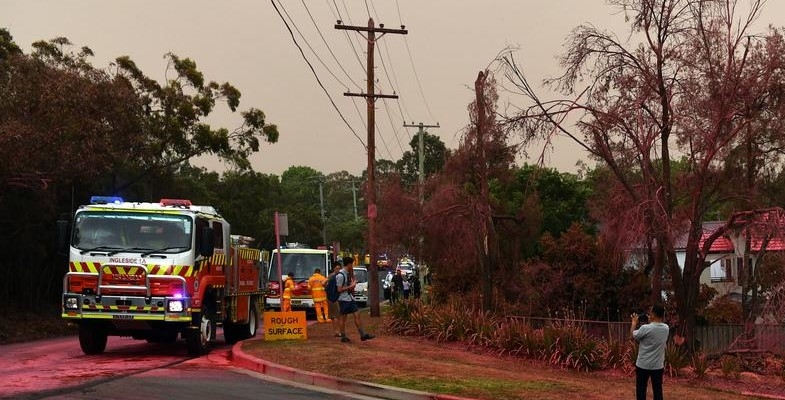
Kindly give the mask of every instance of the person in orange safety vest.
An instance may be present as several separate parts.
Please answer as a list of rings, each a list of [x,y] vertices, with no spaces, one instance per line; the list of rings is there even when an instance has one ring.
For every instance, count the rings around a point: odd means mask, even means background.
[[[295,289],[294,276],[294,272],[290,272],[287,274],[287,278],[284,282],[284,287],[283,294],[282,305],[281,312],[288,312],[292,311],[291,306],[291,299]]]
[[[308,280],[308,287],[311,293],[314,303],[315,310],[317,317],[318,323],[331,322],[328,311],[327,296],[325,288],[326,281],[326,277],[322,275],[320,269],[316,268],[313,275]]]

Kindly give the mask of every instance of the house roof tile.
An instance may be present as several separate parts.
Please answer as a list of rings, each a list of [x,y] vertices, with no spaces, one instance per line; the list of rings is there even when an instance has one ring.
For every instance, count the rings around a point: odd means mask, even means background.
[[[714,241],[709,249],[709,253],[734,253],[734,245],[730,238],[726,236],[721,236]],[[701,237],[699,247],[702,247],[705,241],[717,230],[724,226],[727,222],[723,221],[708,221],[703,223]],[[766,248],[767,251],[785,251],[785,238],[777,237],[772,237]],[[757,235],[750,241],[750,251],[755,252],[760,252],[763,242],[763,238]],[[686,248],[687,240],[687,235],[685,233],[676,238],[675,249],[682,250]]]

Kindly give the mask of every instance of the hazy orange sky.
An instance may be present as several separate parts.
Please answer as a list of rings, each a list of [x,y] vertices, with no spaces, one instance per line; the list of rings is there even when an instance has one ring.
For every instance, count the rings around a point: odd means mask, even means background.
[[[1,0],[0,5],[0,27],[6,27],[27,54],[32,42],[63,36],[74,42],[74,50],[86,45],[96,53],[92,65],[104,68],[118,56],[129,55],[147,75],[162,81],[167,76],[164,55],[168,52],[193,59],[209,80],[233,83],[242,93],[240,109],[255,107],[265,111],[269,122],[278,125],[281,136],[278,144],[266,145],[251,159],[255,171],[279,175],[292,165],[310,166],[326,174],[344,170],[358,176],[367,166],[364,144],[367,140],[365,101],[355,97],[346,97],[342,93],[365,91],[366,43],[358,33],[333,29],[338,17],[347,25],[367,26],[369,15],[389,29],[405,25],[409,35],[387,34],[378,41],[375,57],[377,85],[383,94],[398,93],[399,100],[377,100],[377,159],[398,160],[417,130],[401,126],[405,123],[441,124],[429,132],[439,136],[449,148],[455,148],[469,120],[467,107],[473,98],[473,83],[479,71],[487,67],[494,57],[507,46],[517,47],[516,57],[532,83],[561,73],[555,57],[563,52],[563,42],[572,29],[583,22],[614,31],[621,37],[626,37],[624,18],[602,0],[376,0],[274,0],[341,114],[335,110],[297,48],[271,1],[253,0],[211,1],[203,0]],[[546,165],[574,173],[576,161],[587,157],[566,139],[557,141],[553,152],[547,156]],[[779,0],[768,3],[758,25],[779,24],[785,10],[785,1]],[[231,129],[240,124],[240,117],[220,108],[208,122]],[[224,168],[213,160],[202,159],[194,163],[219,171]]]

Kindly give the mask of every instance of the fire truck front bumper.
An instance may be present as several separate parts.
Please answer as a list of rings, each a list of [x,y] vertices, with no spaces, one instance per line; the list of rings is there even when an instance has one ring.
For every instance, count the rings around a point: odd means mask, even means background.
[[[314,309],[314,303],[312,298],[299,298],[295,297],[290,300],[291,302],[292,309]],[[281,300],[280,297],[266,297],[265,300],[265,305],[267,308],[280,309],[280,304]]]
[[[104,295],[100,296],[71,293],[65,293],[62,299],[62,318],[69,319],[97,319],[179,322],[189,322],[192,318],[192,312],[199,311],[192,309],[190,298],[163,297],[153,297],[149,298],[132,296],[126,296]]]

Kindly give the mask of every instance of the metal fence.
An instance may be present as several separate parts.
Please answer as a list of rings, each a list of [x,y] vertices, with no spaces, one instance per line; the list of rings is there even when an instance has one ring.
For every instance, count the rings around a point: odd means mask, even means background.
[[[785,325],[757,324],[742,325],[713,325],[697,327],[695,334],[695,344],[696,348],[708,355],[718,355],[728,352],[746,353],[761,352],[768,352],[785,356]],[[519,317],[510,317],[510,319],[528,324],[534,328],[542,328],[548,326],[579,326],[592,336],[608,340],[623,341],[630,340],[630,322],[593,321],[589,320],[573,319],[541,318]]]
[[[729,352],[769,352],[780,355],[785,355],[785,326],[781,325],[761,324],[751,324],[746,326],[740,325],[721,325],[699,326],[696,330],[697,347],[707,354],[714,355]]]

